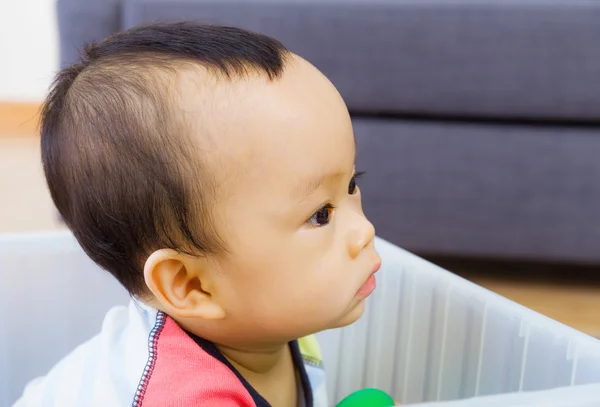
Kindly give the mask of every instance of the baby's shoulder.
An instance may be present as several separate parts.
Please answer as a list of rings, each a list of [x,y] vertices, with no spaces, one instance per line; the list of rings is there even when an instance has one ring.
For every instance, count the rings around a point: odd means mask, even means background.
[[[27,385],[21,398],[14,407],[57,405],[68,407],[86,405],[91,406],[122,405],[126,397],[132,394],[136,386],[133,377],[136,366],[144,367],[144,353],[138,342],[147,340],[142,324],[143,314],[136,315],[139,310],[132,310],[133,304],[128,307],[120,306],[112,308],[105,316],[100,333],[76,348],[57,363],[45,376],[37,378]]]
[[[106,316],[99,334],[76,349],[64,358],[45,376],[32,381],[26,388],[22,397],[14,407],[33,407],[51,405],[66,407],[87,406],[91,407],[122,406],[146,407],[171,405],[175,400],[187,400],[187,405],[250,406],[252,401],[237,384],[236,376],[200,347],[171,319],[163,313],[132,300],[129,307],[115,307]]]

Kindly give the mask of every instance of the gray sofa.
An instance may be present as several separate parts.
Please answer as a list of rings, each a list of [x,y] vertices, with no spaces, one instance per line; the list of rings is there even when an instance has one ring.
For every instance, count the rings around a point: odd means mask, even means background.
[[[382,237],[419,254],[465,257],[510,259],[600,265],[600,1],[421,0],[405,1],[381,0],[260,0],[134,0],[91,2],[84,0],[57,0],[62,64],[73,61],[82,43],[146,21],[191,19],[238,26],[278,37],[287,47],[311,61],[333,81],[344,97],[353,117],[359,148],[359,167],[369,172],[363,183],[365,209]]]

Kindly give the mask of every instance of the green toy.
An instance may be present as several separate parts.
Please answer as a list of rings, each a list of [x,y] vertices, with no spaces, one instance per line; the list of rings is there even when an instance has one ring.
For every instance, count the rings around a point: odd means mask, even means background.
[[[370,388],[366,389],[360,390],[351,394],[342,400],[336,407],[390,407],[395,405],[394,400],[386,393],[380,390]]]

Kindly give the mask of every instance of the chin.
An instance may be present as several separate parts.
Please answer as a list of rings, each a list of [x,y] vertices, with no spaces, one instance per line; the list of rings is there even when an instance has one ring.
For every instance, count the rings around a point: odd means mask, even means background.
[[[358,320],[363,314],[365,309],[365,305],[366,301],[362,300],[357,303],[351,308],[339,319],[337,321],[331,328],[341,328],[352,324]]]

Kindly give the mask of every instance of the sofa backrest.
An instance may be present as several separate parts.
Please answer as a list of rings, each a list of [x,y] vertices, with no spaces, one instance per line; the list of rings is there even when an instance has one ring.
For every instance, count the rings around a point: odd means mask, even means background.
[[[193,19],[216,24],[233,25],[274,36],[295,52],[310,60],[332,80],[344,97],[354,115],[389,115],[469,119],[600,122],[600,23],[600,2],[585,0],[541,0],[537,1],[475,0],[303,0],[111,0],[99,2],[76,0],[58,0],[59,21],[61,40],[61,60],[65,63],[73,60],[82,43],[103,37],[114,31],[149,21]]]

